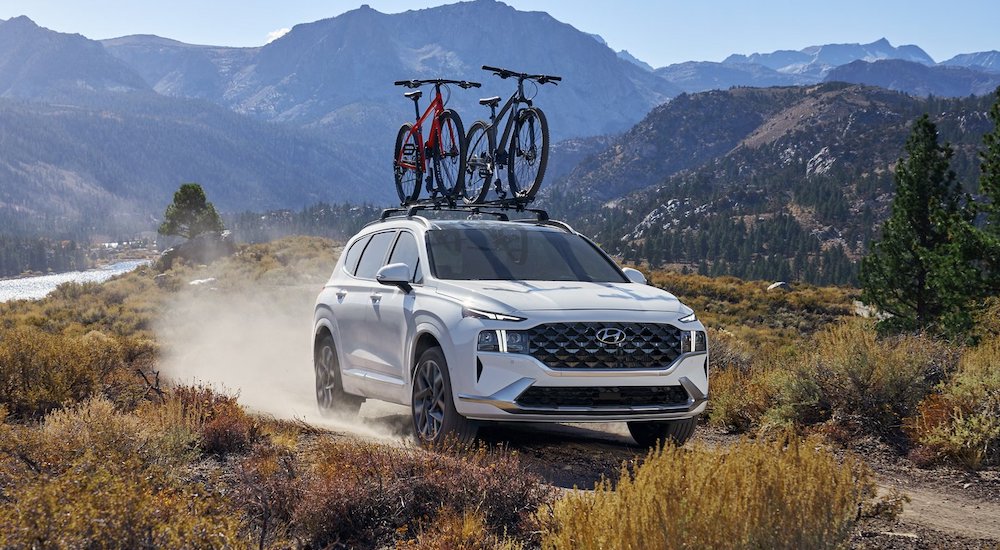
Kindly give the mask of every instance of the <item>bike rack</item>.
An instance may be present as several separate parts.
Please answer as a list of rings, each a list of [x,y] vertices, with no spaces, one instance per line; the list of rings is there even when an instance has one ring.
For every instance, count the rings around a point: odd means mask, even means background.
[[[421,211],[455,212],[468,213],[470,217],[478,215],[488,215],[496,217],[499,221],[509,221],[508,212],[528,212],[534,214],[539,222],[546,222],[551,221],[546,210],[526,207],[532,200],[499,199],[472,204],[461,204],[453,201],[443,202],[426,199],[398,207],[384,209],[380,216],[380,222],[395,216],[415,217]]]

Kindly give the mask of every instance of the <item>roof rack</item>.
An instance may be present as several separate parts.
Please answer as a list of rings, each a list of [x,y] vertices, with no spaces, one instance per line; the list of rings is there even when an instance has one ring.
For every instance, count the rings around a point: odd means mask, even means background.
[[[399,207],[384,209],[381,214],[379,221],[383,221],[391,217],[404,216],[408,218],[412,218],[422,211],[457,212],[467,213],[471,216],[480,215],[488,215],[496,217],[499,221],[509,221],[508,211],[534,213],[538,222],[546,222],[550,220],[548,213],[543,209],[527,208],[528,201],[499,199],[482,203],[470,204],[457,203],[453,201],[446,203],[435,201],[421,201]]]

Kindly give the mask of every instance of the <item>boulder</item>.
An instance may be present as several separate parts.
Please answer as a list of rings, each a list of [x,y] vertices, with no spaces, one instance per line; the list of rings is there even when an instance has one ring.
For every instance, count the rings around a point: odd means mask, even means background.
[[[791,286],[787,282],[781,281],[777,281],[779,282],[775,282],[767,287],[767,291],[773,291],[777,290],[786,291],[786,292],[791,290]]]

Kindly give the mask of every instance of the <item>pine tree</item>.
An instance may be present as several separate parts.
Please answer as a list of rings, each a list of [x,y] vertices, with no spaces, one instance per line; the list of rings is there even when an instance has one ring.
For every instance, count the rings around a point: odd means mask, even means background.
[[[985,275],[987,285],[986,294],[995,296],[1000,294],[1000,86],[996,91],[997,99],[990,110],[989,115],[994,124],[994,129],[983,137],[985,150],[980,152],[981,163],[980,192],[986,200],[979,208],[987,215],[981,236],[983,243],[980,249],[984,261]]]
[[[949,165],[953,152],[949,145],[939,145],[936,126],[924,115],[917,120],[905,145],[906,159],[900,159],[895,176],[896,192],[890,217],[884,225],[881,240],[873,245],[868,255],[862,260],[860,278],[863,289],[863,301],[892,316],[881,323],[882,329],[907,331],[928,329],[954,336],[967,329],[972,323],[966,305],[974,294],[978,272],[969,260],[971,215],[963,203],[964,196]]]
[[[203,233],[223,230],[223,223],[213,204],[207,201],[206,195],[200,185],[196,183],[187,183],[182,185],[174,195],[174,200],[166,209],[163,221],[159,228],[158,232],[163,235],[176,235],[189,239]]]

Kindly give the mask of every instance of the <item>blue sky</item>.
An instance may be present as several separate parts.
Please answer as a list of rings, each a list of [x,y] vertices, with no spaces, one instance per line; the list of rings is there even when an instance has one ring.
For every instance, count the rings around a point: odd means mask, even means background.
[[[730,53],[748,53],[800,48],[815,44],[871,42],[885,36],[893,45],[918,44],[939,62],[959,53],[1000,49],[1000,36],[996,24],[1000,19],[1000,0],[828,0],[824,2],[731,0],[505,0],[520,10],[546,11],[558,19],[586,32],[601,34],[614,49],[625,49],[656,67],[687,60],[720,61]],[[131,0],[0,0],[0,19],[25,14],[43,26],[62,32],[73,32],[97,39],[132,34],[155,34],[191,43],[241,46],[262,45],[274,31],[333,16],[367,3],[381,12],[393,13],[451,2],[421,0]]]

